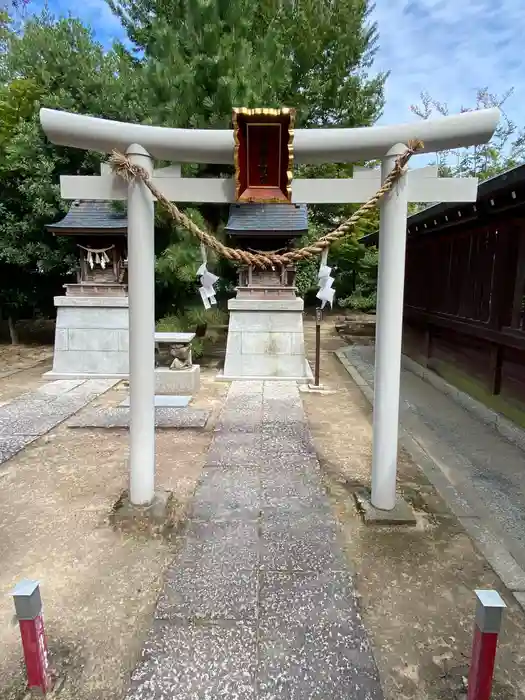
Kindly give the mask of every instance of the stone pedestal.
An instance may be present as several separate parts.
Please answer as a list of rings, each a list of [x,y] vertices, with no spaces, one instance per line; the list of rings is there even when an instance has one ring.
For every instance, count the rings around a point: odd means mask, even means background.
[[[155,370],[155,395],[161,395],[194,396],[199,392],[200,386],[200,365],[193,365],[190,368],[178,370],[171,370],[166,367],[157,367]]]
[[[312,380],[312,373],[305,357],[303,327],[303,300],[288,292],[289,298],[272,298],[238,297],[230,300],[228,306],[230,314],[224,373],[218,378],[226,380],[246,379],[261,380],[293,380],[307,383]]]
[[[128,353],[128,298],[124,296],[58,296],[54,300],[57,311],[53,368],[46,376],[52,378],[127,378],[129,370]]]

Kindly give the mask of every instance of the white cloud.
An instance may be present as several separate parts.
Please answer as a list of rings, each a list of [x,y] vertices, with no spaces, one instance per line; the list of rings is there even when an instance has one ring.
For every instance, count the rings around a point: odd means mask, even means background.
[[[122,40],[124,36],[123,29],[118,18],[113,14],[105,0],[32,0],[30,8],[33,13],[38,13],[46,6],[56,17],[65,17],[69,15],[80,18],[84,24],[89,25],[93,30],[98,40],[106,46],[110,46],[113,40],[118,39]]]
[[[491,92],[499,94],[514,86],[515,92],[506,105],[510,117],[519,124],[525,124],[525,66],[521,42],[525,27],[525,3],[521,0],[437,0],[378,0],[373,16],[378,23],[380,47],[375,65],[375,69],[392,71],[386,86],[386,107],[380,123],[391,123],[412,120],[410,105],[418,102],[421,91],[428,91],[435,99],[448,104],[451,112],[459,111],[461,106],[473,106],[477,88],[488,87]]]
[[[510,117],[520,125],[525,124],[525,64],[521,42],[525,29],[525,0],[396,0],[376,0],[376,7],[372,17],[378,22],[380,47],[374,66],[376,70],[391,70],[386,86],[386,105],[380,123],[393,123],[417,119],[410,113],[410,105],[418,102],[421,91],[428,91],[435,99],[448,104],[451,113],[474,103],[477,88],[488,87],[491,92],[500,93],[514,86],[515,92],[506,105]],[[99,40],[107,46],[116,38],[123,39],[124,35],[118,19],[112,14],[105,0],[48,0],[51,10],[58,15],[74,14],[92,26]],[[46,0],[33,0],[33,9],[41,8]]]

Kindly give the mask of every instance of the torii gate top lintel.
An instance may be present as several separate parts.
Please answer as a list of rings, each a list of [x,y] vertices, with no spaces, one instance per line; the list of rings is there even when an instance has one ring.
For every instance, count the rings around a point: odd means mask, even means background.
[[[424,145],[420,152],[425,153],[481,144],[489,141],[500,118],[500,109],[492,108],[434,119],[396,125],[353,128],[296,129],[294,136],[295,162],[301,164],[318,164],[326,162],[353,162],[383,158],[393,145],[419,139]],[[181,129],[126,123],[43,108],[40,112],[41,124],[48,138],[55,144],[108,153],[118,149],[124,153],[131,144],[138,143],[154,158],[182,163],[233,164],[233,130]]]

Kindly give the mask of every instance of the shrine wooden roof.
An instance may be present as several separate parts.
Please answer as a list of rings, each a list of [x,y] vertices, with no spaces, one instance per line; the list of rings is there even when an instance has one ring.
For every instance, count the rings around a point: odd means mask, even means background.
[[[110,201],[96,201],[76,200],[72,204],[68,212],[60,221],[46,226],[51,232],[58,234],[109,233],[127,234],[127,214],[116,212]]]
[[[525,204],[525,163],[487,179],[480,183],[478,187],[478,196],[475,203],[438,203],[428,206],[407,218],[407,236],[410,238],[417,235],[428,234],[441,230],[461,226],[475,220],[483,223],[497,216],[511,216],[519,207],[523,208]],[[378,232],[374,232],[359,239],[366,245],[378,245]]]
[[[240,203],[230,206],[228,222],[225,229],[228,234],[232,236],[250,233],[271,234],[287,234],[300,235],[308,230],[308,221],[307,208],[306,204]]]

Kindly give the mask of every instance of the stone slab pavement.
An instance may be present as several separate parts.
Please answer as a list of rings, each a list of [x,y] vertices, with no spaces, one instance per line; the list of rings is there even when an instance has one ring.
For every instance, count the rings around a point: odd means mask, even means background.
[[[100,428],[105,429],[129,428],[130,418],[130,409],[126,407],[114,407],[89,410],[80,415],[73,418],[67,424],[69,428],[86,429]],[[212,411],[201,409],[195,409],[188,407],[177,407],[155,406],[155,428],[204,428]]]
[[[412,372],[402,368],[400,407],[401,443],[409,452],[444,498],[503,582],[523,605],[525,586],[525,452],[517,445],[510,442],[492,427],[461,407],[452,399]],[[354,378],[370,399],[374,398],[371,391],[374,381],[374,346],[348,346],[337,354],[349,363],[348,371],[358,370]]]
[[[0,465],[12,457],[27,445],[43,435],[84,407],[98,396],[111,388],[119,380],[108,380],[94,379],[92,380],[60,380],[44,384],[35,391],[25,393],[0,407]]]
[[[379,700],[383,697],[374,657],[360,616],[352,578],[340,547],[338,528],[322,486],[320,469],[295,382],[233,382],[218,422],[179,555],[170,567],[141,659],[132,676],[127,700],[197,700],[203,698],[308,700],[344,699]]]

